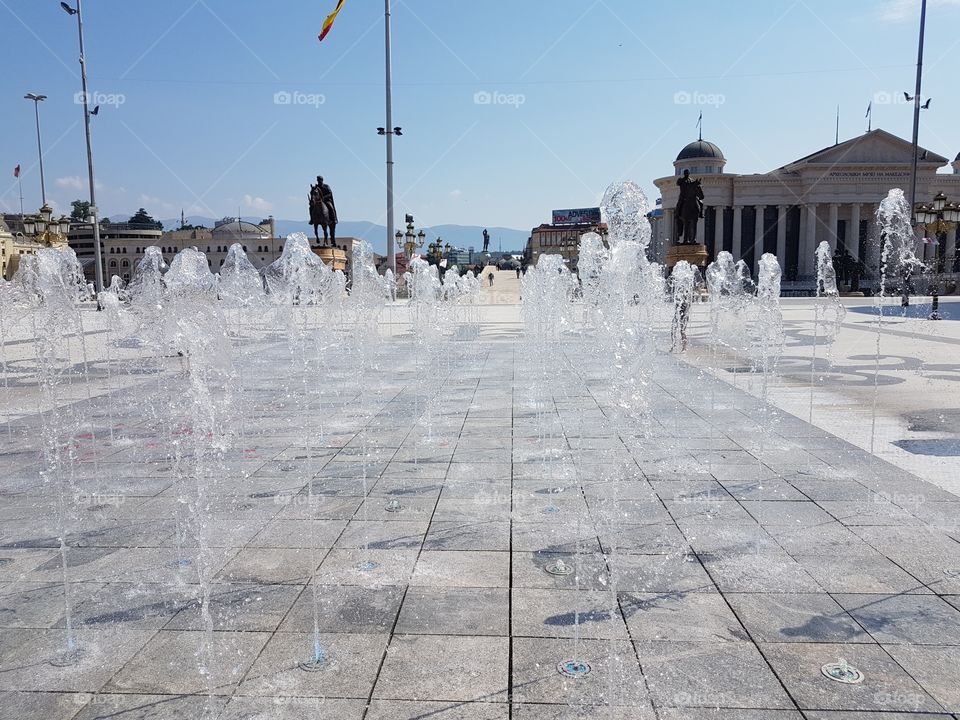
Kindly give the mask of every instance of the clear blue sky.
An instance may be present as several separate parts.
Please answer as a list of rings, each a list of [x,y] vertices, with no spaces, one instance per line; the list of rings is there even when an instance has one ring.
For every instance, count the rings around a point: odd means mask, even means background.
[[[873,125],[910,138],[911,108],[882,102],[913,88],[919,0],[747,0],[656,3],[636,0],[394,0],[395,124],[405,128],[396,148],[397,216],[410,211],[425,225],[452,223],[529,228],[548,218],[551,208],[592,206],[613,180],[635,179],[654,197],[653,179],[670,173],[677,151],[696,136],[697,113],[704,111],[704,137],[721,145],[732,172],[765,172],[833,142],[836,105],[841,105],[841,138],[864,132],[866,105],[875,96]],[[378,0],[348,0],[333,30],[321,45],[316,34],[337,0],[162,0],[85,0],[90,88],[101,96],[94,134],[101,211],[114,216],[144,206],[158,218],[198,213],[206,216],[271,214],[288,220],[306,217],[305,196],[311,178],[321,172],[335,189],[341,219],[384,222],[384,141],[374,131],[383,121],[383,3]],[[26,207],[40,205],[32,104],[20,98],[28,91],[50,96],[42,108],[48,193],[60,210],[87,191],[82,112],[73,99],[80,86],[75,22],[52,0],[0,0],[5,70],[0,78],[3,101],[0,119],[0,207],[13,212],[20,206],[12,167],[23,163]],[[960,151],[958,73],[960,66],[960,0],[930,0],[924,95],[935,99],[923,116],[921,143],[952,158]],[[324,103],[275,105],[275,93],[286,91]],[[476,93],[498,93],[490,104],[476,104]]]

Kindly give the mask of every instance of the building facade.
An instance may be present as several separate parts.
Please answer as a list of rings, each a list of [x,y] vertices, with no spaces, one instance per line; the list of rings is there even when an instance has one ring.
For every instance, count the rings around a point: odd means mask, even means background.
[[[654,219],[654,246],[659,261],[676,239],[675,210],[679,194],[677,179],[686,170],[701,181],[704,193],[704,217],[699,221],[697,239],[707,246],[711,262],[722,249],[731,252],[735,260],[743,259],[756,275],[759,258],[764,252],[776,253],[788,281],[810,281],[815,278],[815,250],[821,241],[827,241],[837,254],[863,264],[864,282],[875,282],[879,266],[879,234],[875,219],[877,209],[891,188],[902,188],[909,194],[913,153],[912,143],[879,129],[821,150],[765,174],[742,175],[726,172],[726,159],[719,147],[702,139],[685,146],[674,163],[674,174],[654,181],[663,198],[663,218]],[[952,173],[938,173],[950,160],[921,147],[918,167],[917,202],[930,202],[939,191],[953,200],[960,200],[960,155],[952,164]],[[948,273],[957,265],[957,229],[950,232],[946,243],[923,245],[926,260],[934,260],[937,253]]]
[[[604,236],[608,233],[606,223],[588,223],[554,224],[542,224],[532,230],[523,255],[523,266],[536,265],[540,255],[561,255],[571,271],[576,272],[578,265],[580,238],[585,234],[594,232]]]
[[[213,229],[197,228],[162,231],[159,225],[149,224],[114,223],[101,224],[101,241],[105,281],[108,285],[113,276],[118,276],[126,283],[130,282],[137,264],[143,258],[147,247],[155,246],[161,249],[165,261],[169,263],[176,254],[186,248],[195,248],[206,255],[211,272],[217,273],[223,265],[230,247],[236,243],[241,244],[250,261],[259,270],[277,260],[283,252],[284,238],[277,237],[275,222],[271,216],[257,224],[229,216],[216,223]],[[89,281],[94,277],[94,254],[93,229],[90,223],[73,224],[69,234],[70,242],[82,263]],[[354,249],[361,241],[355,237],[337,238],[337,248],[346,252],[348,275]]]
[[[60,244],[47,245],[32,237],[25,236],[23,223],[20,215],[9,214],[0,217],[0,278],[10,281],[19,267],[20,258],[26,255],[33,255],[45,247],[58,247]],[[58,243],[62,241],[63,236],[56,236]]]
[[[137,263],[143,256],[146,247],[159,245],[163,232],[157,224],[113,223],[102,223],[100,227],[101,251],[103,262],[103,273],[104,283],[109,285],[113,276],[119,276],[126,284],[130,281]],[[93,226],[91,222],[71,224],[69,241],[84,269],[85,276],[89,282],[95,279],[95,258]]]

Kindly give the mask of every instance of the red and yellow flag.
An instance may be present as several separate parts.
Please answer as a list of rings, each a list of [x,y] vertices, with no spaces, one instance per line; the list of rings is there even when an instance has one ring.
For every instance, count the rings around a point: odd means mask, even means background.
[[[319,40],[323,41],[331,29],[337,17],[345,2],[345,0],[339,0],[335,10],[326,18],[323,24],[322,30],[319,36]]]

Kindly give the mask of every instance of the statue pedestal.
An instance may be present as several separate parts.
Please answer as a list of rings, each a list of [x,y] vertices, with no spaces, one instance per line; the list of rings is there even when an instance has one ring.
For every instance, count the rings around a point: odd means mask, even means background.
[[[347,268],[347,256],[345,252],[339,248],[318,246],[311,249],[331,270],[338,270],[346,272]]]
[[[683,260],[696,267],[703,269],[706,265],[709,259],[709,253],[705,244],[679,244],[671,247],[668,251],[666,257],[666,263],[667,267],[672,269],[679,261]]]

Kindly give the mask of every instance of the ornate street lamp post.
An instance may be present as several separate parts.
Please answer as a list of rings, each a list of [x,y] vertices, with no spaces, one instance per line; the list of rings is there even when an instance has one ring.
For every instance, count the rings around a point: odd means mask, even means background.
[[[53,217],[53,210],[45,203],[36,215],[25,216],[23,222],[23,231],[25,237],[47,247],[66,245],[71,224],[71,220],[63,214],[58,220]]]
[[[426,237],[425,232],[421,230],[419,233],[415,233],[414,217],[408,214],[406,217],[406,234],[399,231],[396,232],[396,241],[403,246],[408,265],[414,254],[419,248],[423,247]]]
[[[933,269],[936,274],[944,272],[945,244],[950,230],[960,225],[960,204],[949,202],[947,196],[941,191],[934,198],[931,204],[920,204],[915,207],[916,223],[937,240]],[[939,287],[936,277],[933,282],[933,307],[929,319],[936,320],[942,319],[939,312]],[[952,273],[954,268],[949,269]]]

